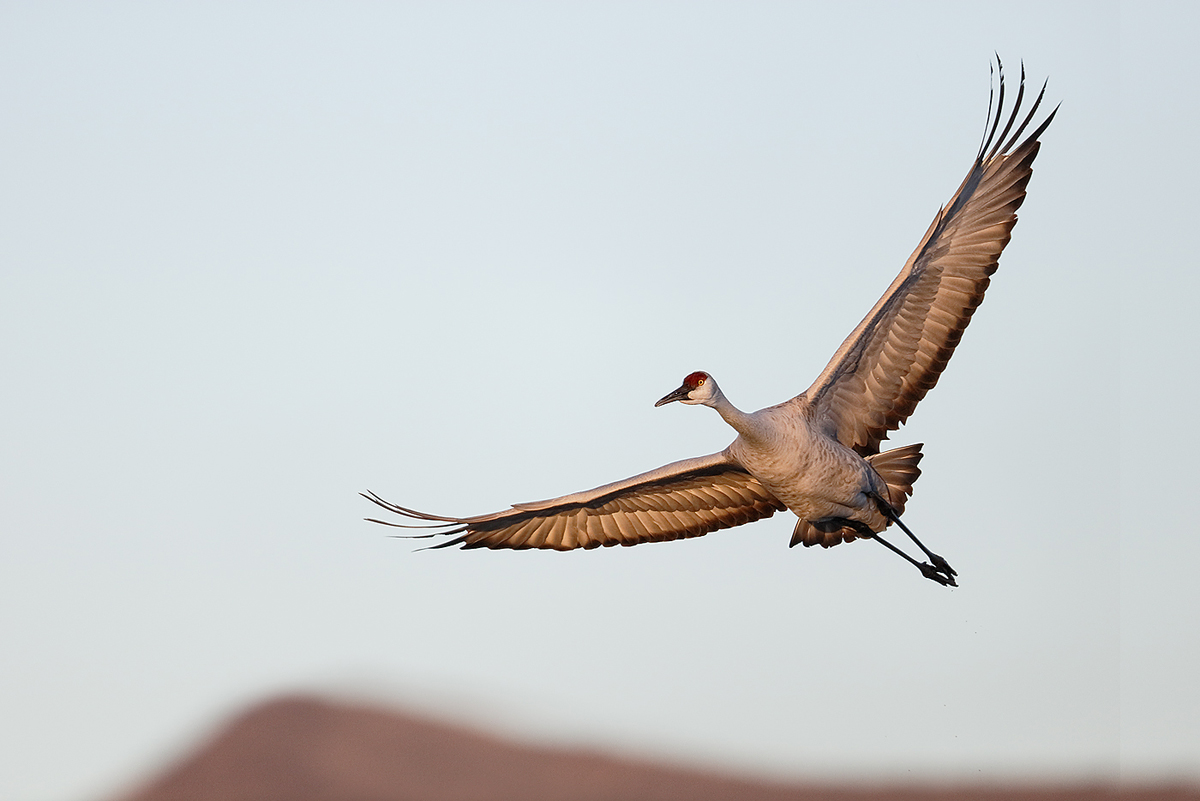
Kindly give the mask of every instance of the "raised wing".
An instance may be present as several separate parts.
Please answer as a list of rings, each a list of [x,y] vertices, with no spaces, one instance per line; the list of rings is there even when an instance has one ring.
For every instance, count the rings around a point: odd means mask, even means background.
[[[998,257],[1010,239],[1040,145],[1038,139],[1056,115],[1056,107],[1030,135],[1017,144],[1044,97],[1045,85],[1022,122],[1014,130],[1024,94],[1024,67],[1016,101],[1002,131],[997,134],[1004,112],[1005,87],[1002,65],[994,117],[989,103],[989,125],[974,164],[948,205],[939,211],[923,239],[887,292],[845,341],[810,389],[794,400],[807,403],[815,419],[833,437],[864,455],[876,453],[888,431],[898,429],[940,377],[998,266]]]
[[[634,477],[583,492],[539,502],[517,504],[505,511],[473,517],[457,518],[426,514],[390,503],[369,492],[362,495],[388,511],[413,520],[426,521],[427,525],[403,524],[367,518],[373,522],[403,528],[430,528],[434,533],[418,536],[459,535],[432,547],[441,548],[459,545],[463,548],[520,549],[537,548],[563,550],[653,542],[692,537],[765,518],[787,508],[724,452],[680,461]]]

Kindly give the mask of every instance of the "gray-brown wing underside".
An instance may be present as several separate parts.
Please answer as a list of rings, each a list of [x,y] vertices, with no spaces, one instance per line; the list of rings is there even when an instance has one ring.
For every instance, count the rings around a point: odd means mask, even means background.
[[[379,520],[372,521],[402,528],[428,528],[436,530],[427,536],[449,535],[455,538],[432,547],[543,549],[566,550],[662,541],[693,537],[762,519],[786,507],[724,452],[680,461],[634,477],[591,490],[544,501],[519,504],[495,514],[458,518],[427,514],[387,502],[370,492],[363,496],[392,513],[427,524],[417,526]]]
[[[1025,139],[1017,143],[1043,100],[1045,85],[1022,122],[1014,130],[1024,93],[1024,67],[1014,108],[998,134],[1004,111],[1004,82],[1002,68],[994,118],[989,108],[989,127],[972,168],[948,204],[936,216],[923,239],[889,289],[840,347],[814,384],[795,400],[809,405],[814,416],[833,437],[864,455],[876,453],[888,431],[898,429],[938,380],[986,290],[1017,219],[1015,213],[1024,200],[1041,135],[1053,119],[1057,108]]]

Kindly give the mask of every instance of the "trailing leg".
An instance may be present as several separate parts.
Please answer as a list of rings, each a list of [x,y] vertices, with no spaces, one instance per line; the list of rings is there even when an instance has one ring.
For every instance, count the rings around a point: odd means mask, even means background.
[[[916,567],[927,578],[945,586],[957,586],[954,576],[956,575],[952,570],[946,571],[935,565],[918,561],[871,530],[865,523],[845,518],[825,518],[809,522],[813,527],[820,531],[835,530],[845,527],[853,528],[861,537],[874,539]],[[941,559],[931,555],[931,559]]]
[[[922,551],[930,560],[935,568],[951,579],[958,574],[944,558],[930,551],[911,531],[901,520],[889,503],[879,495],[871,495],[882,514],[892,522],[898,525],[901,529]]]

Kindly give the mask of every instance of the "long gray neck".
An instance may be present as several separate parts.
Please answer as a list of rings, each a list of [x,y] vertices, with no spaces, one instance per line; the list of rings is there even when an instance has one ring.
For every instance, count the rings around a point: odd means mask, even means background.
[[[719,389],[713,398],[706,404],[715,409],[726,422],[745,438],[753,440],[759,440],[763,438],[765,433],[762,429],[760,422],[755,415],[742,412],[731,403]]]

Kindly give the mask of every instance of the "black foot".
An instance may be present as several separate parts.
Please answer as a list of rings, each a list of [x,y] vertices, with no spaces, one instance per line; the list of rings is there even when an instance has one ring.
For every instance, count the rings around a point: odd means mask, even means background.
[[[942,572],[940,568],[934,566],[927,563],[916,563],[918,568],[926,578],[934,581],[944,586],[958,587],[954,577],[955,573],[951,570],[947,573]],[[943,565],[945,560],[942,560]],[[947,569],[950,566],[946,565]]]
[[[936,569],[950,578],[952,578],[957,575],[956,571],[952,568],[944,558],[939,555],[933,553],[929,553],[930,559]]]

